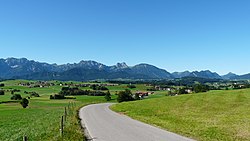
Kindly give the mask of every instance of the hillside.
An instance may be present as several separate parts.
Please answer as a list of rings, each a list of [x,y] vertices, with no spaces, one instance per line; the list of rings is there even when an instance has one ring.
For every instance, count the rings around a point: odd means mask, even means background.
[[[116,111],[127,115],[133,118],[153,125],[158,126],[167,130],[173,132],[193,138],[197,140],[206,141],[217,140],[236,141],[234,140],[242,141],[249,140],[250,136],[250,113],[249,109],[250,97],[250,89],[246,89],[242,90],[222,91],[212,91],[205,93],[196,94],[190,95],[185,95],[173,97],[168,97],[151,99],[140,101],[123,103],[112,106],[112,109]]]

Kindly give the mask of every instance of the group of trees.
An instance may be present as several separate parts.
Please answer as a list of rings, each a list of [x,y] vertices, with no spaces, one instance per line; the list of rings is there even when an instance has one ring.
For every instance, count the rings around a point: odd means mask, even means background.
[[[23,98],[20,103],[22,106],[24,108],[28,107],[29,101],[25,98]]]
[[[23,97],[19,94],[13,94],[11,98],[11,100],[21,100],[22,98]]]
[[[214,88],[207,85],[200,84],[196,84],[191,87],[186,87],[188,86],[177,88],[176,88],[168,92],[167,96],[173,96],[177,94],[179,95],[183,94],[187,94],[191,92],[192,94],[192,92],[195,93],[206,92],[210,90],[214,90],[212,89]]]
[[[109,90],[107,87],[103,86],[101,86],[93,84],[93,85],[90,86],[91,89],[96,90],[100,90],[104,91]]]
[[[250,88],[250,84],[241,84],[243,85],[239,84],[233,84],[232,88],[233,86],[233,89],[241,89]]]
[[[187,89],[188,88],[183,87],[185,88],[179,88],[177,92],[177,94],[188,94]]]
[[[28,107],[29,101],[29,100],[25,98],[21,98],[23,97],[19,94],[13,94],[11,98],[11,100],[21,100],[20,103],[24,109],[25,108]]]
[[[124,91],[120,91],[118,94],[117,101],[119,102],[132,101],[137,99],[133,98],[133,95],[131,91],[127,89]]]
[[[77,87],[72,87],[74,88],[68,87],[63,87],[59,93],[61,95],[67,96],[74,95],[82,95],[97,96],[105,96],[106,93],[101,91],[96,91],[86,90],[82,90]]]
[[[66,97],[64,95],[60,94],[53,94],[55,95],[50,95],[50,99],[66,99]]]
[[[209,91],[209,86],[200,84],[195,84],[193,87],[193,91],[196,93],[205,92]]]
[[[68,98],[64,96],[72,96],[81,95],[96,96],[102,96],[110,95],[109,91],[105,92],[101,91],[96,91],[86,90],[82,90],[77,87],[62,87],[61,91],[57,94],[53,95],[50,95],[50,99],[64,99]],[[108,96],[107,97],[107,99],[109,99]]]
[[[30,92],[24,91],[25,94],[30,94],[31,97],[40,97],[40,95],[36,92]]]
[[[195,93],[206,92],[210,90],[210,87],[206,85],[200,84],[197,84],[193,85],[190,89],[189,87],[185,87],[177,89],[177,94],[188,94],[188,91],[186,90],[191,90]]]

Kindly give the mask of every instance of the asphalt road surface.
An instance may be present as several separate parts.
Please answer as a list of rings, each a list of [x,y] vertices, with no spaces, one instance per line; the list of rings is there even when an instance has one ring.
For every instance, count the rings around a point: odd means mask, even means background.
[[[114,112],[109,109],[110,103],[105,103],[107,104],[97,104],[91,105],[84,107],[80,110],[80,117],[82,120],[82,125],[87,128],[89,136],[90,136],[92,141],[193,141],[193,140],[158,128],[132,119],[128,117]]]

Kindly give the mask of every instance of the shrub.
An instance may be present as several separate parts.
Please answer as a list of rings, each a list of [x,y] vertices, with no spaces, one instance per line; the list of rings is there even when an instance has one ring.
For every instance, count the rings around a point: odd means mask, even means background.
[[[40,97],[40,95],[39,94],[35,92],[31,92],[30,95],[32,97]]]
[[[55,95],[50,95],[50,99],[65,99],[65,96],[61,94],[53,94]]]
[[[108,101],[112,100],[111,99],[111,95],[109,91],[108,91],[105,96],[105,99]]]
[[[137,87],[134,85],[127,85],[128,88],[133,89]]]
[[[0,87],[4,87],[6,85],[2,83],[1,82]]]
[[[188,91],[187,93],[186,88],[179,88],[178,90],[178,94],[188,94]]]
[[[21,100],[22,98],[20,94],[14,94],[11,98],[11,100]]]
[[[136,100],[140,100],[140,97],[138,93],[137,92],[134,96],[135,101]]]
[[[0,90],[0,95],[4,95],[5,94],[4,90]]]
[[[26,98],[23,98],[21,102],[20,103],[24,109],[25,108],[28,106],[29,102]]]

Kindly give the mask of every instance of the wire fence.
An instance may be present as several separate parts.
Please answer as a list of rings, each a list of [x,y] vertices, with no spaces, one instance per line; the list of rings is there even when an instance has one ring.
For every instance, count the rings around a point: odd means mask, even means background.
[[[73,115],[74,117],[73,113],[74,115],[74,110],[76,106],[76,103],[74,102],[69,102],[67,106],[65,107],[64,108],[64,112],[60,119],[59,132],[60,136],[62,139],[63,140],[65,134],[64,133],[68,117]],[[28,139],[29,139],[27,135],[25,135],[22,137],[22,141],[28,141]]]

